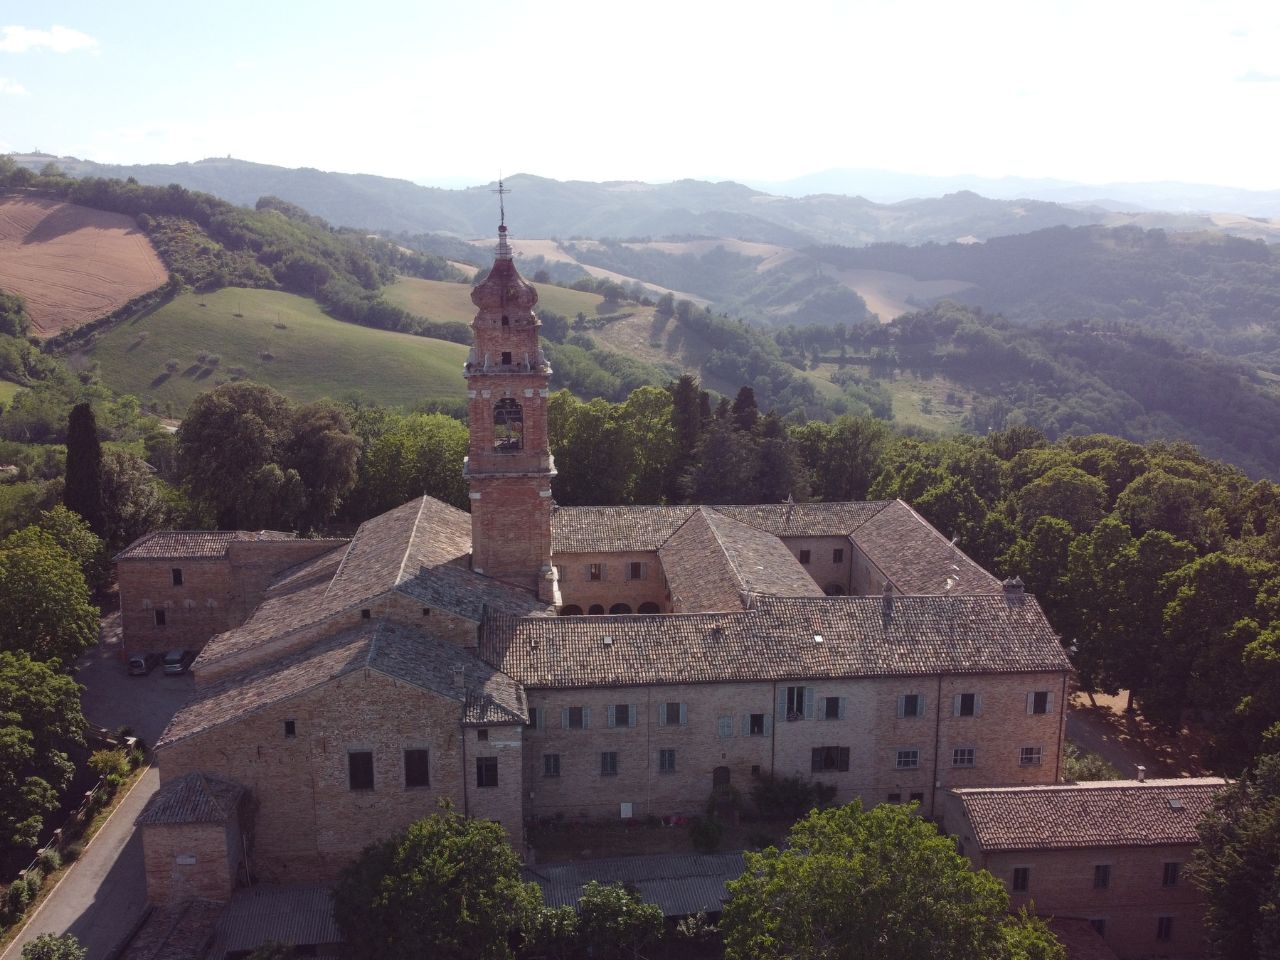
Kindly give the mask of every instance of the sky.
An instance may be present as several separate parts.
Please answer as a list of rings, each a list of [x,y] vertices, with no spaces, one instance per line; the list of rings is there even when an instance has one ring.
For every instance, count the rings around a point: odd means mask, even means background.
[[[1254,189],[1280,189],[1280,1],[1093,0],[768,2],[699,0],[488,2],[283,0],[0,2],[0,152],[40,151],[112,163],[171,163],[224,155],[283,166],[377,174],[448,186],[483,183],[520,171],[558,179],[667,181],[682,178],[777,181],[834,168],[884,169],[913,174],[1048,177],[1091,183],[1178,180]]]

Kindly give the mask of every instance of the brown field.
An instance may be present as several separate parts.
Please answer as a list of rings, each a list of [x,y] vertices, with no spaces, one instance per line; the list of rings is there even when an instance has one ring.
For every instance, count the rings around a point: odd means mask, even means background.
[[[36,337],[49,337],[109,314],[134,298],[165,283],[168,277],[166,268],[132,217],[46,199],[11,197],[0,199],[0,288],[24,297]]]

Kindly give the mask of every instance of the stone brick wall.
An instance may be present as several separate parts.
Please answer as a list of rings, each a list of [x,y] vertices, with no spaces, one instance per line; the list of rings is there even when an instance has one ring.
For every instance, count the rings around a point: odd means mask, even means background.
[[[230,900],[241,860],[241,847],[238,823],[233,817],[231,823],[153,824],[141,828],[148,901],[152,903],[175,903],[194,898],[224,902]]]
[[[538,476],[517,476],[473,475],[469,476],[472,520],[472,570],[536,591],[540,585],[543,568],[551,562],[551,544],[550,523],[552,504],[550,481],[552,473]]]
[[[246,786],[252,811],[243,826],[250,843],[250,865],[258,879],[274,882],[329,881],[369,843],[390,835],[436,810],[438,800],[447,798],[464,813],[476,791],[463,783],[475,784],[474,754],[464,754],[459,702],[393,680],[373,670],[339,678],[296,697],[245,715],[240,719],[157,749],[162,781],[197,770]],[[480,800],[474,813],[499,819],[515,839],[522,831],[518,805],[513,814],[505,790],[500,798]],[[357,750],[373,752],[374,789],[352,790],[349,783],[348,752]],[[430,786],[405,787],[403,750],[430,750]],[[519,790],[509,759],[498,775]],[[285,720],[294,721],[294,736],[286,735]],[[495,740],[511,739],[506,730],[494,733]]]
[[[850,593],[854,595],[879,596],[883,594],[884,582],[890,578],[856,545],[850,540],[852,553],[850,576]],[[893,591],[900,594],[900,590]]]
[[[1185,869],[1194,849],[1190,846],[1143,846],[981,853],[956,797],[947,797],[947,823],[975,867],[988,869],[1009,888],[1013,910],[1030,903],[1038,914],[1105,921],[1104,938],[1122,960],[1168,957],[1192,958],[1206,955],[1202,898],[1183,871],[1174,886],[1164,887],[1164,863],[1177,862]],[[1012,891],[1014,868],[1030,867],[1028,889],[1024,892]],[[1103,864],[1110,866],[1109,882],[1105,888],[1094,887],[1095,866]],[[1159,917],[1172,917],[1171,937],[1165,941],[1157,938]]]
[[[239,625],[249,618],[272,580],[283,570],[340,546],[343,541],[326,540],[234,541],[223,558],[151,559],[126,559],[117,563],[124,647],[127,652],[163,652],[174,649],[200,650],[211,637]],[[173,585],[173,570],[182,570],[182,585]],[[155,610],[164,609],[165,625],[157,625]]]
[[[473,817],[497,821],[505,827],[514,848],[522,855],[526,852],[523,837],[523,809],[522,750],[523,728],[517,725],[485,728],[468,727],[463,729],[468,768],[466,812]],[[478,758],[497,758],[497,784],[490,786],[480,786],[476,767]]]
[[[809,551],[809,563],[802,563],[805,570],[825,592],[832,593],[829,587],[838,587],[841,594],[846,595],[851,592],[852,546],[849,537],[782,537],[783,542],[800,561],[803,551]],[[842,551],[842,559],[838,562],[834,559],[835,551]]]
[[[795,682],[810,689],[811,719],[786,720],[788,683],[737,683],[528,691],[530,706],[539,712],[538,724],[525,732],[526,812],[533,817],[617,818],[626,802],[636,816],[697,813],[704,809],[717,767],[728,767],[730,784],[746,794],[755,775],[800,776],[834,785],[840,802],[859,797],[868,805],[918,794],[923,815],[941,815],[940,796],[952,786],[1051,783],[1057,778],[1060,749],[1062,674],[1044,673]],[[848,748],[848,770],[813,771],[814,748]],[[1027,693],[1052,691],[1053,711],[1042,716],[1027,713]],[[981,698],[977,716],[954,716],[956,694],[975,693]],[[620,703],[635,707],[635,725],[609,727],[609,710]],[[684,703],[684,725],[661,724],[658,712],[666,702]],[[924,698],[922,716],[898,717],[899,698],[909,693]],[[580,706],[590,711],[587,729],[564,729],[564,710]],[[974,765],[955,767],[952,762],[956,747],[974,749]],[[1020,747],[1040,746],[1040,764],[1022,764]],[[899,766],[898,750],[918,750],[915,766]],[[559,754],[559,776],[546,776],[546,754]],[[749,733],[752,713],[767,717],[761,735]],[[617,772],[603,771],[601,753],[616,753]],[[662,750],[675,750],[673,770],[662,770]],[[825,719],[828,698],[834,698],[835,719]],[[722,736],[721,717],[730,717],[729,736]]]
[[[637,612],[641,604],[648,602],[656,603],[662,613],[669,612],[671,607],[667,584],[657,551],[558,553],[552,559],[561,572],[559,583],[562,605],[576,604],[586,614],[593,604],[599,604],[606,614],[617,603],[627,603],[633,612]],[[634,561],[644,565],[642,579],[629,578],[630,565]],[[598,563],[601,568],[601,579],[595,582],[589,578],[589,566]]]

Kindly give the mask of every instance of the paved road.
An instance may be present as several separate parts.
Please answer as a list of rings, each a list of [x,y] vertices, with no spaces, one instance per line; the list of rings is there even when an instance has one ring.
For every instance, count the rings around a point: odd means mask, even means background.
[[[134,830],[134,821],[159,786],[158,772],[153,768],[146,771],[89,844],[80,860],[73,865],[0,960],[19,960],[22,944],[42,933],[73,933],[88,950],[88,960],[102,960],[131,928],[145,909],[145,880],[140,834]],[[112,730],[127,724],[150,745],[156,742],[172,714],[189,698],[193,687],[190,675],[165,676],[159,668],[146,677],[129,677],[119,654],[118,630],[108,623],[103,630],[103,642],[77,665],[77,680],[86,687],[82,705],[89,723]]]
[[[1111,699],[1099,698],[1099,706],[1090,706],[1086,698],[1077,697],[1068,712],[1066,728],[1067,738],[1083,752],[1099,754],[1126,778],[1136,778],[1138,764],[1145,765],[1149,777],[1203,776],[1204,769],[1195,739],[1188,737],[1168,737],[1152,729],[1137,716],[1124,714]]]

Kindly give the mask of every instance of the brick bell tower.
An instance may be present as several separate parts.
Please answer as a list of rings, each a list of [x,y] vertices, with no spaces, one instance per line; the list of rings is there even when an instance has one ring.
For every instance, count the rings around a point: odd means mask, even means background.
[[[535,590],[543,601],[559,604],[559,593],[551,560],[551,480],[556,474],[548,440],[547,413],[551,368],[540,348],[536,289],[520,276],[513,262],[503,210],[494,264],[487,278],[475,286],[470,296],[478,311],[473,322],[473,345],[464,369],[468,387],[470,446],[463,473],[470,486],[472,529],[472,567],[473,571]]]

